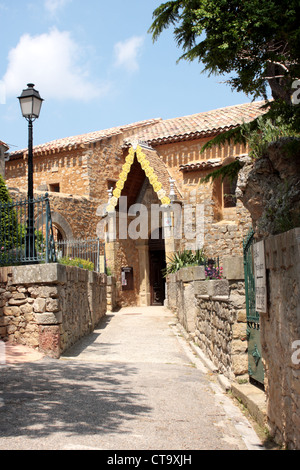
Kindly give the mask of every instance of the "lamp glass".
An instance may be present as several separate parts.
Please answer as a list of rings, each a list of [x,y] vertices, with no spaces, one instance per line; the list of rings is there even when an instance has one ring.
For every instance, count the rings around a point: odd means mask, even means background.
[[[38,118],[40,113],[41,107],[43,100],[40,96],[38,92],[33,89],[34,85],[29,84],[27,90],[23,90],[22,94],[19,98],[22,114],[26,119]]]
[[[30,117],[32,114],[32,97],[24,97],[20,99],[20,104],[23,117]]]
[[[39,117],[40,111],[41,110],[42,100],[36,97],[33,97],[32,108],[32,115],[37,118]]]

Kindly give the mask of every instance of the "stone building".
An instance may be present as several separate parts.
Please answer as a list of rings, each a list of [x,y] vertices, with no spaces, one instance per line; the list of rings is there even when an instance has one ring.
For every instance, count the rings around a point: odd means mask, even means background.
[[[49,192],[52,212],[52,220],[59,239],[69,240],[99,237],[106,242],[106,265],[117,279],[118,300],[121,305],[151,305],[164,302],[165,282],[161,272],[174,251],[203,248],[207,256],[220,259],[221,265],[224,255],[242,255],[242,241],[251,224],[249,214],[240,202],[235,199],[235,186],[227,180],[200,185],[200,179],[214,169],[231,162],[247,153],[247,148],[241,145],[230,145],[201,152],[203,145],[213,137],[244,122],[248,122],[265,112],[262,108],[263,102],[254,102],[168,120],[153,119],[82,135],[58,140],[34,147],[34,187],[36,192]],[[10,159],[6,164],[6,179],[8,187],[19,191],[26,190],[27,155],[25,150],[10,153]]]
[[[8,155],[7,153],[9,149],[8,145],[3,142],[0,139],[0,173],[2,177],[5,177],[5,161],[8,157]]]

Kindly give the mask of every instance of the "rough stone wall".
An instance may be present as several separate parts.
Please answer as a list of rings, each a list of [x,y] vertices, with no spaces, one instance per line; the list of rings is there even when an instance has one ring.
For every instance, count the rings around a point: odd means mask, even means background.
[[[242,241],[246,236],[251,225],[251,219],[248,211],[239,200],[235,208],[222,208],[222,197],[221,180],[213,183],[200,184],[200,179],[213,170],[201,170],[184,172],[180,170],[180,165],[213,159],[219,159],[223,161],[229,157],[233,157],[247,153],[247,148],[241,145],[226,145],[220,148],[216,146],[201,153],[202,146],[210,139],[204,138],[202,139],[156,146],[171,175],[175,179],[181,193],[184,205],[203,205],[204,215],[204,250],[208,257],[222,258],[233,255],[243,255]],[[195,243],[182,239],[181,248],[193,249]]]
[[[89,195],[105,203],[108,201],[108,195],[107,190],[109,189],[107,183],[108,180],[117,181],[123,165],[125,161],[124,153],[121,146],[123,142],[124,134],[108,138],[92,146],[92,147],[89,151],[89,162],[88,166],[89,182]]]
[[[224,280],[218,281],[206,281],[200,286],[196,297],[197,305],[199,309],[196,322],[195,341],[217,367],[219,371],[231,380],[238,379],[248,379],[248,368],[245,301],[244,282],[235,282]]]
[[[0,269],[0,289],[1,295],[0,306],[0,334],[1,339],[37,348],[42,352],[54,357],[58,357],[81,337],[91,332],[105,314],[107,306],[106,293],[106,276],[78,268],[56,264],[13,267]]]
[[[257,236],[265,238],[270,235],[275,235],[299,226],[300,222],[300,168],[299,164],[300,152],[300,139],[295,139],[283,138],[269,145],[260,158],[254,159],[246,157],[241,160],[243,167],[239,173],[237,188],[237,196],[248,210],[251,215],[253,226]],[[293,149],[291,151],[291,143],[294,143]]]
[[[111,276],[107,276],[107,295],[106,293],[107,299],[107,311],[113,312],[118,306],[117,299],[116,281],[115,277]]]
[[[187,190],[184,194],[184,205],[203,205],[204,222],[203,229],[203,245],[204,251],[207,257],[218,258],[219,256],[221,263],[227,256],[243,256],[243,240],[247,235],[251,226],[251,220],[248,212],[239,200],[237,206],[228,211],[225,218],[217,223],[214,219],[214,202],[211,196],[212,189],[202,184],[199,189],[195,189],[189,192]],[[182,248],[193,249],[194,243],[183,239]]]
[[[83,196],[74,196],[58,193],[49,193],[49,198],[53,225],[59,229],[65,237],[66,240],[77,239],[97,238],[97,225],[99,222],[100,218],[97,214],[97,210],[99,206],[99,201]],[[10,194],[14,201],[20,199],[27,197],[27,191],[20,189],[22,190],[10,190]],[[45,194],[45,192],[35,191],[35,197],[39,197]]]
[[[44,155],[34,156],[34,190],[42,189],[46,191],[50,184],[55,184],[60,183],[60,192],[71,195],[75,193],[77,195],[89,195],[88,162],[89,155],[88,150],[80,148],[75,150],[66,151],[58,153],[51,153]],[[27,158],[22,158],[12,159],[6,163],[6,179],[8,186],[13,187],[27,189]]]
[[[190,163],[213,159],[221,159],[222,161],[229,157],[232,157],[246,153],[247,149],[241,145],[229,145],[227,144],[221,147],[215,146],[213,148],[205,150],[202,154],[201,150],[205,143],[212,138],[201,138],[203,139],[187,140],[187,141],[171,143],[157,146],[155,148],[159,153],[167,166],[172,176],[179,184],[179,188],[182,189],[186,186],[192,186],[198,183],[198,177],[196,180],[193,178],[194,172],[184,173],[180,170],[180,165],[184,165]],[[204,176],[203,171],[200,177]]]
[[[246,312],[244,283],[240,257],[237,264],[235,258],[228,258],[226,263],[228,267],[227,272],[228,279],[214,280],[206,280],[203,267],[184,268],[174,274],[168,276],[167,293],[168,307],[176,313],[179,321],[190,334],[194,341],[214,364],[219,371],[231,380],[239,380],[247,378],[248,368],[246,327]],[[234,271],[232,267],[238,265],[238,269]]]
[[[49,185],[60,183],[60,193],[71,196],[84,196],[96,199],[100,202],[107,202],[108,198],[107,189],[108,191],[107,180],[117,180],[125,160],[124,152],[122,148],[123,140],[129,137],[133,134],[134,130],[128,131],[110,137],[104,138],[100,141],[91,144],[79,145],[75,148],[58,152],[52,151],[45,154],[34,154],[34,190],[49,191]],[[13,159],[6,163],[6,179],[7,186],[27,190],[27,157],[21,157]]]
[[[300,449],[300,227],[282,234],[267,238],[265,242],[266,265],[268,276],[268,314],[261,314],[262,349],[265,371],[265,385],[267,400],[267,408],[268,422],[271,434],[277,442],[291,449]]]

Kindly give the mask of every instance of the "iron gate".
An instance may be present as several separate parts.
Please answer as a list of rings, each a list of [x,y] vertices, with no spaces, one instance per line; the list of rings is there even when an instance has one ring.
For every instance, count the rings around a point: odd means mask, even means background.
[[[252,228],[243,243],[244,262],[245,282],[246,305],[247,317],[247,329],[248,351],[248,371],[250,378],[261,384],[264,384],[264,370],[262,362],[262,358],[260,334],[260,314],[256,311],[255,292],[255,286],[254,265],[253,256],[254,234]]]

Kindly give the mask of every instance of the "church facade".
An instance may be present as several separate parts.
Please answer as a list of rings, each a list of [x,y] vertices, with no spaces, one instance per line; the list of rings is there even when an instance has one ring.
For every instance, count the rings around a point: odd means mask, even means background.
[[[106,266],[117,280],[119,305],[153,305],[163,303],[165,294],[165,281],[162,270],[175,253],[187,249],[203,249],[206,256],[222,261],[227,256],[242,255],[242,243],[252,223],[247,210],[236,200],[234,182],[217,180],[212,183],[201,184],[201,178],[215,169],[247,154],[248,149],[241,145],[229,145],[202,151],[203,145],[215,136],[244,122],[248,122],[265,112],[262,107],[263,102],[253,102],[168,120],[154,119],[49,142],[34,148],[34,189],[36,194],[48,192],[51,201],[52,221],[59,239],[64,240],[99,238],[105,242]],[[11,152],[5,167],[6,182],[11,191],[25,192],[27,187],[27,151]]]

